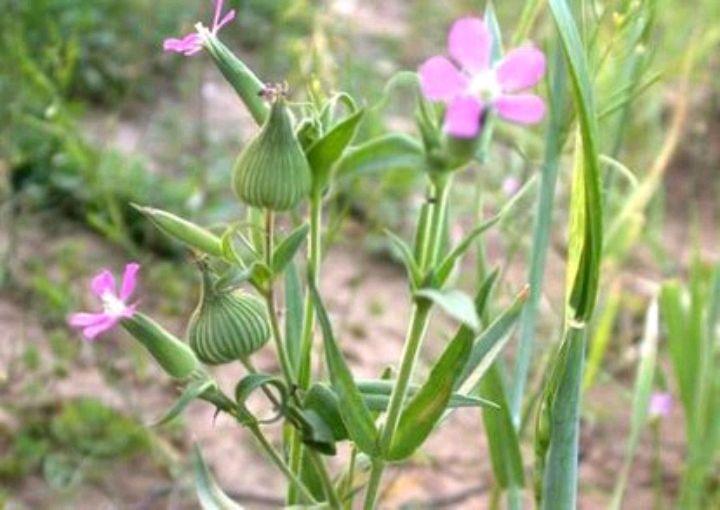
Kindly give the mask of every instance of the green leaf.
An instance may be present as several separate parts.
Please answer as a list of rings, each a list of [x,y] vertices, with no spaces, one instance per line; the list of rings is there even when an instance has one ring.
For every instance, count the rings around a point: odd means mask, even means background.
[[[506,343],[510,331],[520,316],[528,296],[528,289],[524,288],[517,296],[511,305],[496,318],[483,332],[474,344],[462,374],[458,379],[457,387],[461,387],[461,392],[466,393],[472,389],[492,364]]]
[[[298,373],[301,353],[302,323],[303,325],[303,295],[301,282],[299,272],[297,266],[294,261],[290,261],[284,273],[284,285],[286,316],[285,319],[285,340],[288,357],[296,374]]]
[[[195,477],[196,490],[199,502],[203,510],[242,510],[242,507],[227,496],[218,485],[214,479],[203,459],[199,446],[195,443],[191,456]]]
[[[265,386],[270,386],[276,389],[280,398],[280,413],[284,413],[286,409],[290,394],[284,380],[276,376],[260,373],[251,373],[242,378],[237,384],[235,390],[235,397],[236,401],[243,411],[245,402],[254,391]]]
[[[521,320],[515,366],[509,396],[511,410],[516,428],[520,424],[525,388],[531,363],[536,332],[536,326],[543,290],[547,259],[553,226],[553,213],[559,168],[567,135],[569,121],[566,67],[561,48],[556,46],[552,52],[549,77],[549,124],[545,141],[545,149],[540,177],[541,181],[539,186],[530,254],[528,280],[530,287],[530,294],[527,306],[523,310]],[[536,0],[536,9],[545,2]],[[528,10],[524,14],[530,15]]]
[[[490,409],[484,410],[482,416],[489,447],[492,466],[495,479],[502,488],[522,488],[524,484],[524,476],[522,458],[518,436],[513,424],[499,367],[494,362],[485,375],[480,381],[479,394],[498,403],[500,408],[496,410]]]
[[[310,410],[314,412],[324,420],[331,430],[336,441],[340,441],[348,438],[348,432],[342,420],[338,398],[331,388],[321,383],[314,383],[305,394],[303,401],[303,409]]]
[[[472,230],[439,264],[435,272],[435,279],[441,287],[447,280],[460,257],[469,249],[475,239],[495,224],[500,220],[500,216],[496,216],[480,225]]]
[[[588,70],[583,44],[571,13],[565,0],[548,0],[560,36],[571,79],[579,126],[578,144],[582,151],[582,160],[578,159],[578,163],[571,201],[571,223],[579,224],[574,233],[571,229],[569,269],[571,277],[571,292],[568,304],[573,311],[575,320],[588,321],[592,314],[597,296],[602,246],[602,198],[600,192],[600,169],[598,151],[598,129],[592,89],[592,80]]]
[[[359,389],[363,395],[368,406],[373,411],[386,411],[391,393],[395,383],[393,380],[381,379],[361,379],[356,381]],[[448,404],[448,408],[475,407],[485,407],[498,408],[497,404],[489,400],[460,393],[453,393]],[[408,388],[408,396],[414,396],[420,390],[420,386],[411,384]]]
[[[392,133],[378,137],[348,149],[337,164],[336,173],[336,178],[353,178],[358,176],[381,172],[405,171],[414,173],[424,166],[425,162],[423,148],[419,141],[405,134]]]
[[[421,283],[422,275],[421,271],[416,261],[412,250],[408,244],[398,236],[392,232],[386,229],[385,232],[402,260],[408,274],[408,277],[411,283],[411,288],[415,289]]]
[[[408,457],[424,442],[445,413],[452,395],[455,384],[466,363],[471,350],[472,340],[466,336],[456,336],[448,345],[441,356],[433,367],[426,382],[414,396],[408,402],[399,419],[398,425],[386,458],[391,461],[397,461]]]
[[[446,290],[441,290],[426,288],[418,290],[415,294],[416,298],[424,298],[433,302],[449,315],[472,329],[476,331],[480,329],[480,323],[472,298],[462,291],[454,289]]]
[[[307,151],[307,158],[312,171],[313,181],[312,185],[316,193],[322,192],[328,186],[332,169],[354,137],[360,122],[364,115],[364,110],[360,109],[333,126],[328,133],[314,143]]]
[[[305,223],[291,232],[276,248],[272,255],[272,272],[275,276],[281,274],[285,268],[292,260],[307,236],[309,229],[309,225]]]
[[[542,477],[542,487],[541,506],[542,510],[574,510],[576,506],[578,474],[578,436],[580,412],[580,389],[582,382],[582,370],[585,353],[586,329],[569,326],[566,331],[564,339],[555,362],[552,366],[552,373],[541,405],[540,416],[546,416],[547,438],[542,438],[546,433],[536,432],[536,436],[546,442],[541,455],[544,459],[542,466],[536,466],[536,470]]]
[[[372,415],[364,401],[363,397],[356,385],[351,372],[336,342],[327,313],[317,290],[311,280],[310,285],[310,292],[322,334],[327,366],[332,386],[340,403],[340,413],[350,436],[360,450],[373,456],[378,454],[378,432],[375,426]]]
[[[153,424],[155,426],[159,426],[167,423],[176,417],[188,406],[190,402],[199,397],[207,390],[217,385],[211,379],[202,379],[193,381],[187,385],[176,402],[160,419]]]

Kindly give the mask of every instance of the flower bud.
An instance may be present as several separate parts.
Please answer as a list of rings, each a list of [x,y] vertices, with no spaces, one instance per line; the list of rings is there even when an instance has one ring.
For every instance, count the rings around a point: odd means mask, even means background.
[[[189,246],[207,254],[218,256],[222,256],[222,244],[220,238],[204,228],[197,225],[171,213],[158,209],[133,205],[137,210],[149,218],[151,222],[163,232]]]
[[[216,35],[205,30],[204,44],[216,65],[225,78],[235,90],[257,123],[261,125],[268,115],[268,108],[260,93],[264,90],[264,85],[260,79],[218,39]]]
[[[294,208],[309,192],[311,184],[311,175],[309,165],[293,129],[291,119],[283,98],[280,96],[275,99],[268,119],[258,134],[248,144],[240,154],[235,164],[233,174],[233,185],[235,192],[240,199],[250,205],[275,210],[286,210]]]
[[[243,291],[225,291],[215,289],[211,277],[204,268],[200,301],[190,320],[188,327],[188,341],[193,350],[203,362],[216,365],[246,358],[259,349],[268,341],[270,333],[267,317],[264,306],[258,299]]]
[[[150,353],[168,374],[177,379],[183,379],[190,376],[194,371],[200,367],[200,363],[190,347],[181,341],[150,318],[140,313],[135,312],[132,317],[121,320],[122,326],[134,337],[143,344]]]

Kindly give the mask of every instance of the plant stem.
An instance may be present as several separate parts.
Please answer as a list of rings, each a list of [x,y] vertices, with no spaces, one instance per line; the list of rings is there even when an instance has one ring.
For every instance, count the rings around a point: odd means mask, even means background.
[[[261,446],[273,462],[287,478],[290,483],[309,501],[316,502],[309,490],[303,483],[291,470],[277,451],[271,444],[264,435],[257,424],[247,425],[251,432]]]
[[[312,353],[314,326],[314,308],[308,291],[305,297],[303,327],[300,346],[300,358],[298,372],[298,384],[301,389],[306,389],[309,385],[312,372]],[[321,257],[321,242],[322,198],[320,194],[314,194],[310,201],[310,225],[308,251],[308,276],[317,288]],[[294,472],[301,473],[303,446],[298,432],[294,428],[291,432],[289,452],[290,465]],[[292,504],[298,503],[296,491],[291,486],[287,496],[287,503]]]
[[[327,468],[324,461],[317,452],[307,448],[308,456],[315,466],[325,493],[330,508],[340,510],[341,508],[341,503],[339,497],[331,479],[328,474]]]
[[[352,510],[353,502],[353,493],[355,469],[357,454],[357,450],[354,446],[351,451],[345,487],[343,492],[344,506],[344,510]]]
[[[383,453],[387,452],[391,445],[400,417],[421,345],[426,333],[432,305],[428,300],[415,300],[402,355],[400,369],[391,395],[384,427],[381,432],[380,443],[380,448]],[[434,206],[432,206],[429,230],[422,251],[421,268],[424,272],[433,267],[439,255],[445,223],[451,179],[449,175],[444,175],[434,180]],[[367,489],[364,509],[369,510],[375,507],[379,487],[385,464],[378,459],[373,459],[370,482]]]
[[[265,293],[265,297],[274,343],[275,343],[283,374],[287,383],[291,388],[295,386],[295,379],[290,361],[283,343],[275,304],[274,285],[271,280]],[[274,214],[272,210],[267,209],[265,219],[265,261],[268,267],[272,268],[272,257],[274,249]]]
[[[311,197],[310,206],[310,223],[307,270],[308,276],[317,289],[318,283],[318,276],[320,269],[322,248],[321,243],[322,199],[320,195]],[[298,379],[300,387],[305,389],[309,384],[312,371],[312,364],[311,360],[314,328],[314,308],[308,291],[305,301],[303,327],[300,350],[300,365]]]
[[[380,483],[385,465],[384,461],[380,459],[374,459],[372,463],[371,474],[366,493],[366,497],[363,505],[364,510],[374,510],[375,508],[379,490]]]

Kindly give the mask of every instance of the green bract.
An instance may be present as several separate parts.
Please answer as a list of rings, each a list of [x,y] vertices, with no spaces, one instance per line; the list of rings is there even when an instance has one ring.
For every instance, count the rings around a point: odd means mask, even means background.
[[[208,274],[204,272],[200,301],[190,320],[188,327],[188,340],[194,352],[203,362],[214,365],[245,359],[264,345],[269,338],[270,331],[264,306],[258,299],[243,291],[216,290]]]
[[[256,137],[252,139],[239,156],[233,169],[233,188],[238,197],[244,202],[250,205],[275,210],[286,210],[294,208],[309,192],[311,184],[311,175],[309,166],[300,144],[293,130],[292,122],[283,97],[278,97],[273,104],[268,119]]]

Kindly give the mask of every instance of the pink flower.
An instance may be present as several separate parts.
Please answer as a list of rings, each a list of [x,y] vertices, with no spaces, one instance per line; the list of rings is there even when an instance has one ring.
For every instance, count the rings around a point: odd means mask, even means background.
[[[673,398],[671,394],[667,392],[657,392],[652,394],[649,409],[649,415],[653,418],[667,417],[671,412],[673,405]]]
[[[203,37],[202,30],[209,30],[200,24],[197,24],[198,31],[187,35],[181,38],[169,38],[164,41],[163,48],[166,51],[180,53],[186,56],[194,55],[202,50]],[[212,27],[209,31],[212,35],[216,35],[221,28],[232,21],[235,17],[235,10],[230,10],[221,18],[224,0],[214,0],[215,5],[215,9]]]
[[[537,95],[519,92],[536,85],[544,75],[546,66],[544,54],[535,47],[528,45],[511,50],[496,66],[491,64],[492,36],[484,21],[479,18],[461,18],[453,24],[448,37],[448,52],[453,61],[443,56],[434,56],[423,63],[419,69],[422,92],[427,99],[434,101],[443,101],[447,105],[444,128],[447,133],[458,138],[473,138],[478,134],[482,120],[482,113],[487,108],[492,108],[504,119],[523,124],[539,123],[545,113],[544,101]]]
[[[103,311],[98,313],[73,313],[68,320],[69,325],[75,328],[80,329],[87,340],[93,340],[99,335],[113,328],[120,320],[131,317],[135,312],[136,305],[128,305],[127,302],[136,287],[137,275],[141,265],[134,263],[128,263],[125,268],[121,287],[118,294],[115,279],[110,270],[104,269],[91,280],[91,290],[102,301]]]

